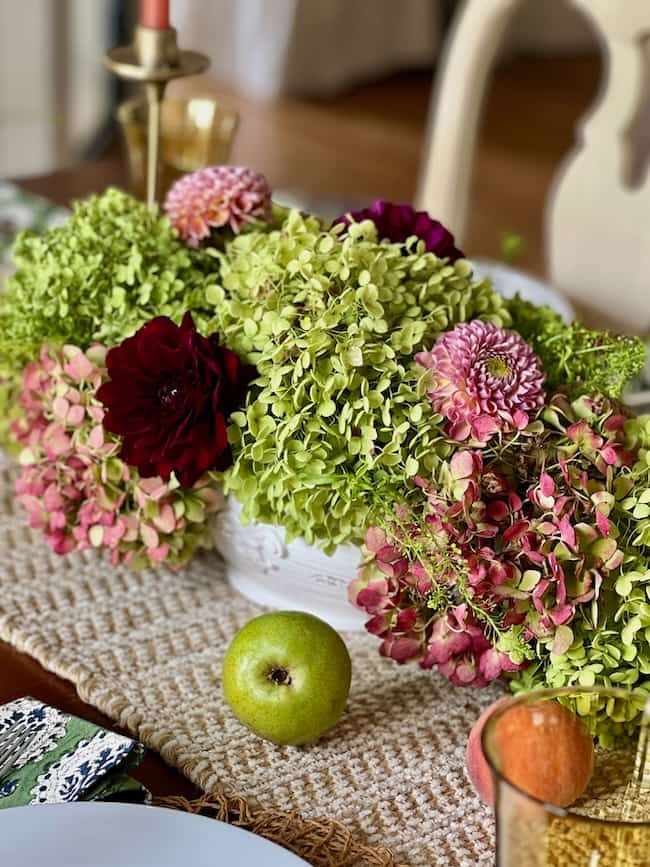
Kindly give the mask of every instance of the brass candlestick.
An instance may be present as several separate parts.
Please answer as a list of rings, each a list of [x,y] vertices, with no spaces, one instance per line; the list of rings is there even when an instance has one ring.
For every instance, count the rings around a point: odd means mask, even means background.
[[[160,112],[166,84],[173,79],[201,73],[209,67],[209,59],[203,55],[192,51],[183,51],[178,48],[176,30],[172,28],[162,30],[138,26],[136,30],[133,45],[115,47],[106,53],[105,62],[109,69],[122,78],[144,83],[148,107],[147,172],[147,203],[151,208],[156,204],[159,155],[160,121]]]

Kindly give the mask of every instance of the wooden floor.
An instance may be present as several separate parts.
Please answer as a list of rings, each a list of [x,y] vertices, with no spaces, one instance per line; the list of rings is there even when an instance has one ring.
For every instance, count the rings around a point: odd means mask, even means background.
[[[310,198],[352,207],[378,197],[400,201],[411,200],[416,186],[432,79],[432,75],[426,72],[399,75],[382,82],[356,88],[346,95],[326,100],[285,99],[275,102],[258,102],[210,83],[181,83],[180,91],[212,91],[241,113],[241,127],[232,157],[234,161],[253,166],[267,174],[275,188],[297,191]],[[466,253],[497,256],[503,232],[518,232],[526,238],[527,250],[518,264],[541,274],[543,267],[543,210],[545,197],[561,159],[573,145],[576,121],[584,114],[599,88],[600,62],[595,56],[553,59],[524,57],[506,62],[496,71],[486,102],[475,169]]]

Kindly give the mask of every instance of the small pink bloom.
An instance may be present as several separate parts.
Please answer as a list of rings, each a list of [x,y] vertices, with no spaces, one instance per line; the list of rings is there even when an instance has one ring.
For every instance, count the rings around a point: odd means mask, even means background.
[[[70,407],[68,401],[63,397],[58,397],[53,401],[52,408],[54,413],[57,417],[61,419],[65,419],[67,414]]]
[[[211,230],[229,226],[236,234],[247,224],[269,220],[271,216],[271,189],[265,177],[251,169],[223,165],[204,168],[183,176],[173,184],[165,199],[164,210],[181,237],[191,246],[198,247],[201,242],[209,237]]]
[[[609,466],[614,466],[618,467],[631,465],[633,461],[631,455],[621,444],[609,443],[602,448],[601,453],[604,462]]]
[[[509,515],[509,509],[507,504],[501,500],[496,500],[488,504],[487,511],[489,517],[498,522],[502,522]]]
[[[387,581],[383,580],[379,580],[371,582],[357,594],[356,600],[356,604],[365,610],[369,613],[380,613],[384,611],[386,607],[389,586]]]
[[[469,654],[459,657],[453,657],[445,663],[438,665],[438,671],[450,681],[453,685],[461,687],[474,687],[479,688],[487,686],[487,682],[481,673],[474,654]]]
[[[563,625],[571,620],[575,614],[575,610],[574,606],[566,603],[561,604],[556,606],[548,612],[552,621],[555,626]]]
[[[176,519],[173,508],[170,504],[166,503],[162,507],[158,515],[155,516],[152,520],[156,529],[163,533],[170,534],[174,531],[176,524]]]
[[[596,511],[596,522],[597,526],[601,533],[603,537],[608,537],[610,533],[611,526],[609,521],[607,517],[600,511]]]
[[[74,404],[68,411],[66,417],[66,423],[74,427],[78,427],[83,422],[85,415],[84,407],[78,404]]]
[[[513,663],[509,656],[493,647],[489,647],[480,655],[479,662],[479,670],[484,679],[489,683],[500,677],[503,672],[512,672],[520,670],[523,666]]]
[[[399,612],[397,619],[393,628],[395,632],[405,633],[410,631],[415,626],[417,619],[417,611],[413,608],[406,608]]]
[[[93,427],[88,438],[88,444],[94,449],[98,450],[102,448],[104,444],[104,430],[102,425],[98,424]]]
[[[475,320],[468,323],[460,323],[453,330],[442,335],[429,353],[418,353],[416,361],[430,370],[431,383],[429,394],[434,410],[449,420],[451,437],[460,441],[471,438],[480,443],[485,443],[499,430],[520,429],[527,426],[529,414],[535,413],[542,407],[544,399],[544,376],[539,359],[528,344],[517,334],[498,327],[492,323]]]
[[[377,552],[387,544],[387,536],[385,531],[374,527],[372,527],[367,530],[365,537],[365,544],[369,551],[373,552]]]
[[[603,438],[594,432],[586,421],[582,421],[571,424],[567,430],[567,437],[578,445],[581,450],[588,454],[592,453],[600,449],[603,444]]]
[[[143,522],[140,527],[140,535],[146,547],[151,549],[159,547],[159,537],[154,527]]]
[[[513,421],[513,426],[518,430],[523,430],[527,427],[529,423],[529,419],[528,415],[524,412],[520,410],[515,410],[512,415]]]
[[[457,479],[461,479],[471,477],[475,472],[480,471],[481,464],[480,457],[477,453],[469,451],[461,451],[455,453],[452,457],[450,463],[450,467],[452,478]]]
[[[570,522],[569,517],[565,515],[560,521],[557,528],[560,530],[562,540],[574,550],[576,546],[576,536],[575,531]]]
[[[75,347],[64,367],[66,374],[73,380],[78,382],[82,380],[89,379],[95,371],[95,367],[81,350],[79,350]]]
[[[525,520],[518,520],[504,532],[503,537],[506,542],[516,542],[520,540],[524,534],[528,532],[530,525],[529,521]]]
[[[415,658],[420,652],[420,642],[415,639],[404,637],[395,638],[391,637],[387,637],[382,643],[380,647],[380,654],[391,658],[401,665],[411,659]]]
[[[561,631],[556,634],[553,643],[551,652],[555,655],[558,656],[565,654],[569,649],[573,640],[573,634]]]
[[[151,561],[155,563],[162,563],[167,559],[169,552],[169,544],[163,544],[153,548],[148,548],[147,554]]]
[[[546,497],[552,497],[555,492],[555,484],[551,476],[546,473],[542,473],[540,477],[540,487],[542,494]]]
[[[616,414],[609,417],[603,424],[603,430],[614,433],[621,432],[623,429],[626,421],[626,417],[620,414]]]

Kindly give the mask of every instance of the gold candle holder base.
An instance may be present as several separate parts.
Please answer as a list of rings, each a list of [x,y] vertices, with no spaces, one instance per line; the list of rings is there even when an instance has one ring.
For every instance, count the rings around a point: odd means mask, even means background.
[[[105,64],[121,78],[144,83],[148,106],[147,189],[147,205],[154,207],[157,199],[161,105],[167,83],[176,78],[199,74],[208,68],[210,59],[194,51],[186,51],[178,49],[176,29],[170,28],[165,30],[137,27],[133,45],[119,46],[108,51],[105,57]]]
[[[182,175],[208,166],[227,163],[238,124],[238,115],[219,101],[205,97],[196,97],[188,99],[170,99],[166,97],[161,104],[159,162],[157,179],[159,199],[163,200],[168,189]],[[145,98],[133,98],[118,106],[117,116],[124,139],[133,194],[140,199],[146,200],[147,140],[148,105]]]

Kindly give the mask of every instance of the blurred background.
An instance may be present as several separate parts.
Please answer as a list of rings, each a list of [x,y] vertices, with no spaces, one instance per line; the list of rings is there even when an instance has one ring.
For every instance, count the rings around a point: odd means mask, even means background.
[[[171,14],[182,46],[209,54],[212,65],[208,76],[176,84],[176,95],[210,95],[241,116],[230,160],[261,170],[286,197],[328,214],[380,197],[400,201],[413,200],[421,168],[432,85],[459,2],[449,0],[171,0]],[[116,114],[118,104],[129,96],[123,85],[105,71],[100,60],[107,47],[130,40],[138,9],[135,0],[0,0],[0,178],[21,180],[66,169],[65,184],[47,187],[54,199],[84,194],[112,182],[127,182]],[[574,141],[576,122],[595,98],[601,71],[597,40],[589,24],[568,0],[528,0],[518,9],[506,32],[485,100],[472,181],[465,247],[476,255],[499,256],[504,234],[517,233],[527,240],[518,263],[539,274],[543,266],[542,224],[544,200],[559,163]]]

